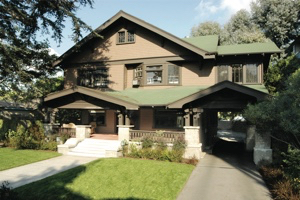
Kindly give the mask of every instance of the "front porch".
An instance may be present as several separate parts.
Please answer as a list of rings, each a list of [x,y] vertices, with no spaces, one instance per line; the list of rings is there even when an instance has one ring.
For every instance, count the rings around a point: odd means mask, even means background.
[[[81,111],[81,123],[86,125],[76,125],[76,138],[81,141],[92,136],[96,138],[106,137],[110,139],[121,141],[125,140],[129,142],[136,140],[140,140],[144,137],[157,137],[157,134],[164,142],[171,143],[177,137],[183,137],[187,145],[185,157],[189,158],[194,156],[199,159],[201,155],[202,150],[210,150],[214,144],[217,138],[218,128],[218,112],[240,111],[244,109],[248,103],[253,103],[263,100],[269,96],[265,93],[251,88],[226,81],[224,81],[208,88],[197,90],[193,87],[191,93],[178,95],[181,90],[177,87],[170,89],[160,91],[158,96],[154,96],[150,98],[149,94],[154,94],[153,90],[135,90],[133,96],[126,96],[118,92],[104,92],[81,87],[66,90],[56,94],[50,95],[46,98],[46,103],[50,106],[60,109],[76,109]],[[246,148],[250,151],[261,152],[268,151],[268,155],[262,157],[269,157],[270,147],[267,142],[263,145],[254,143],[254,139],[255,131],[247,131],[247,136],[246,141],[248,146]],[[165,99],[162,91],[167,91],[169,96]],[[106,133],[110,135],[96,134],[97,133]],[[161,95],[163,103],[159,102]],[[146,101],[144,94],[148,94]],[[54,111],[51,117],[56,116]],[[185,90],[188,88],[181,88]]]

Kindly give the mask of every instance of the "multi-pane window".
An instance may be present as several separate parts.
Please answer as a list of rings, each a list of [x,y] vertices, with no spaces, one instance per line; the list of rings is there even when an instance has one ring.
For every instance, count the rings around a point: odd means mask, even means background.
[[[162,74],[162,65],[156,65],[154,66],[147,66],[146,69],[146,74],[147,82],[145,83],[150,84],[162,84],[163,79]]]
[[[257,64],[247,64],[245,65],[246,71],[246,82],[249,83],[257,83],[258,81],[258,68]]]
[[[122,32],[118,32],[118,43],[125,43],[125,31],[120,31]]]
[[[130,42],[134,42],[135,41],[135,37],[134,32],[130,31],[128,31],[127,34],[127,41]]]
[[[234,64],[230,67],[232,67],[232,82],[238,83],[242,83],[243,81],[243,65],[241,64]]]
[[[241,83],[245,84],[250,83],[258,83],[260,82],[259,75],[260,77],[260,72],[259,70],[260,68],[258,64],[233,64],[229,65],[222,65],[218,66],[217,71],[217,76],[218,82],[224,81],[227,80],[237,83]]]
[[[179,111],[173,110],[157,110],[156,109],[154,118],[155,128],[160,128],[175,129],[179,129],[183,127],[184,120],[183,117],[183,113]]]
[[[133,31],[122,31],[118,32],[117,44],[130,43],[136,42],[135,41],[135,35]]]
[[[82,69],[78,70],[78,85],[87,87],[96,88],[94,87],[104,88],[108,86],[108,69],[106,68],[99,68],[97,69]]]
[[[168,84],[179,84],[179,66],[175,65],[168,65]]]
[[[228,73],[229,67],[228,65],[220,65],[218,68],[218,80],[219,82],[223,81],[228,80],[228,76],[229,72]]]

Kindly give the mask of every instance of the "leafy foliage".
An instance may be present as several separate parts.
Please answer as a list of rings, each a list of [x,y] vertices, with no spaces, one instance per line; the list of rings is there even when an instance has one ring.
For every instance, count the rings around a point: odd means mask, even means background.
[[[248,11],[242,9],[242,10],[238,11],[235,15],[233,15],[227,24],[225,24],[224,28],[221,33],[220,38],[220,42],[222,45],[237,44],[241,44],[259,42],[263,42],[267,41],[267,40],[263,33],[253,21],[252,21],[250,13]]]
[[[285,83],[288,79],[288,77],[292,74],[298,69],[300,68],[300,59],[295,56],[296,55],[292,55],[284,59],[278,59],[277,57],[273,57],[268,68],[268,72],[266,73],[264,78],[266,87],[271,94],[275,94],[285,89],[286,87]]]
[[[299,35],[299,30],[300,8],[300,0],[258,0],[252,2],[251,5],[252,17],[256,24],[258,24],[261,29],[265,34],[269,38],[274,41],[277,46],[282,47],[287,44],[294,39]]]
[[[39,40],[37,36],[38,35],[50,36],[60,43],[63,37],[62,32],[66,19],[70,19],[73,25],[73,30],[72,39],[77,43],[82,36],[81,33],[82,29],[91,31],[91,28],[85,24],[82,20],[74,15],[80,6],[92,6],[93,0],[64,0],[66,1],[56,0],[47,1],[41,0],[1,0],[0,3],[0,74],[0,83],[3,88],[8,87],[12,84],[17,87],[20,83],[27,83],[32,81],[32,79],[37,78],[46,77],[56,72],[57,68],[53,67],[52,63],[57,56],[49,55],[49,45],[47,40]]]
[[[246,119],[257,126],[260,131],[270,131],[272,137],[285,143],[291,145],[295,148],[300,149],[300,106],[300,69],[299,69],[289,77],[285,84],[285,90],[279,93],[280,94],[272,99],[272,100],[259,103],[255,105],[249,105],[245,111],[244,110],[244,115]]]
[[[195,26],[191,29],[191,34],[189,34],[193,37],[201,36],[212,35],[219,35],[221,32],[221,27],[219,23],[217,22],[212,21],[209,21],[201,23],[199,25]]]
[[[0,199],[3,200],[12,200],[17,199],[17,193],[14,191],[12,189],[9,185],[9,182],[8,181],[4,181],[0,187]]]
[[[292,148],[290,146],[287,152],[283,154],[285,159],[283,161],[285,165],[284,170],[287,175],[293,180],[295,181],[299,188],[298,188],[300,192],[300,184],[299,186],[300,180],[300,150],[298,149]]]

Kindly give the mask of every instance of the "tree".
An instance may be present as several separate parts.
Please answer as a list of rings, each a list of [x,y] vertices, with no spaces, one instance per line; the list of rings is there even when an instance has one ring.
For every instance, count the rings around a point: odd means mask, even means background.
[[[251,3],[251,7],[252,17],[256,24],[258,24],[261,29],[265,33],[266,37],[270,38],[276,45],[282,48],[284,47],[296,38],[299,34],[300,7],[300,0],[258,0]]]
[[[219,35],[221,32],[221,27],[219,23],[218,22],[208,21],[207,22],[201,23],[197,26],[194,26],[191,30],[191,36],[194,37],[200,36],[213,35]]]
[[[82,30],[91,30],[91,28],[83,22],[80,18],[76,17],[75,13],[80,6],[92,6],[93,0],[53,0],[49,1],[41,0],[0,0],[0,85],[1,89],[16,89],[21,86],[23,87],[34,79],[46,77],[56,72],[57,68],[53,68],[52,64],[56,56],[49,55],[49,45],[47,40],[39,40],[37,36],[41,34],[50,36],[60,43],[63,37],[62,32],[66,19],[72,20],[73,30],[72,38],[75,43],[82,37]]]
[[[281,91],[278,95],[274,97],[271,100],[259,103],[255,105],[249,105],[244,112],[244,116],[247,120],[256,125],[257,129],[263,132],[268,131],[270,132],[272,137],[277,140],[285,143],[290,145],[295,148],[300,149],[300,84],[300,69],[299,69],[291,75],[285,83],[285,89]]]
[[[266,37],[264,36],[263,32],[261,32],[256,24],[251,20],[251,16],[249,12],[245,10],[242,9],[230,18],[229,22],[225,24],[220,36],[220,42],[222,45],[235,44],[241,44],[257,42],[263,42],[267,41]]]
[[[295,56],[296,55],[292,55],[286,58],[281,58],[275,57],[277,58],[272,58],[268,68],[268,70],[264,77],[265,86],[266,86],[270,94],[275,94],[282,91],[286,89],[285,87],[285,83],[288,79],[290,75],[294,73],[300,66],[300,59]]]

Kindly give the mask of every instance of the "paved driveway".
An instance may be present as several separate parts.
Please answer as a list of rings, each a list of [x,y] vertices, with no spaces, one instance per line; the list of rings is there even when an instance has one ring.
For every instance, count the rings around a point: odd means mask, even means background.
[[[206,154],[205,156],[199,163],[191,175],[185,187],[178,197],[177,200],[267,200],[271,199],[270,194],[265,184],[252,161],[252,154],[246,153],[244,152],[243,143],[227,142],[220,140],[217,144],[213,151],[213,154]]]

